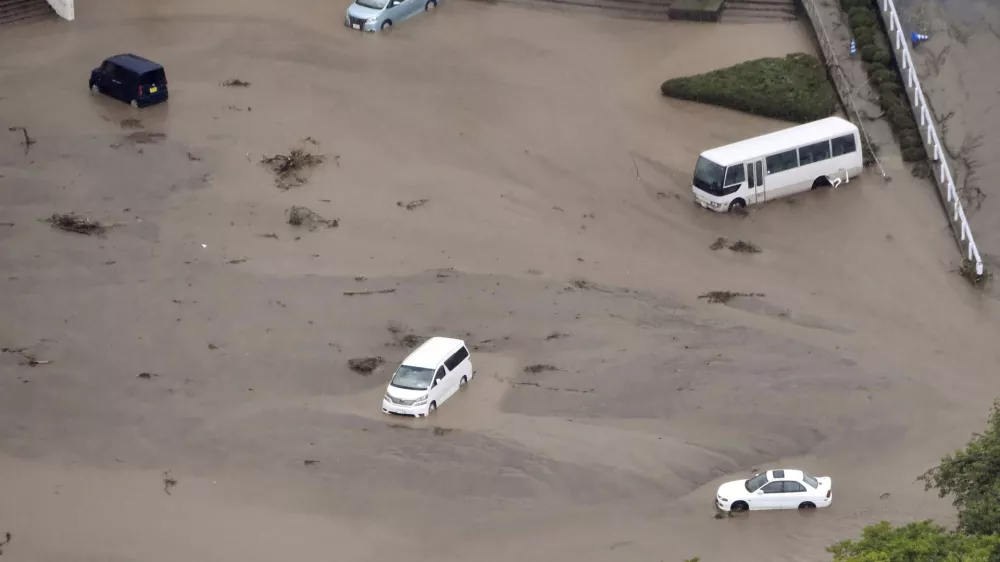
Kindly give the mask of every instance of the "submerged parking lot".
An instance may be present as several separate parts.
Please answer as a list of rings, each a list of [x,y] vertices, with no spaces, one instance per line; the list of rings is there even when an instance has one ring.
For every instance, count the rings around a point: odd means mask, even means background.
[[[759,57],[813,49],[799,23],[726,26],[649,23],[453,0],[382,35],[363,35],[343,27],[343,4],[205,1],[143,4],[103,0],[78,9],[77,20],[4,29],[0,35],[0,123],[26,128],[37,142],[26,149],[14,133],[0,143],[0,224],[0,347],[27,351],[0,355],[0,523],[16,536],[6,552],[26,559],[207,560],[326,556],[372,561],[402,552],[445,560],[573,559],[596,560],[724,559],[826,559],[822,548],[873,521],[946,516],[950,508],[910,481],[979,426],[994,393],[996,314],[951,271],[957,252],[934,192],[887,162],[893,182],[869,175],[839,188],[777,201],[742,218],[700,211],[691,201],[690,176],[700,151],[783,127],[781,123],[659,97],[660,81]],[[477,378],[430,420],[387,419],[378,407],[391,370],[408,352],[407,335],[462,337],[470,347]],[[710,502],[718,483],[762,467],[794,466],[837,480],[837,501],[826,510],[714,520]],[[134,52],[164,64],[172,90],[169,103],[140,110],[86,91],[89,69],[118,52]],[[259,159],[298,146],[325,157],[294,188],[281,189]],[[61,232],[37,219],[74,211],[113,225],[102,238]],[[338,226],[311,230],[286,223],[291,206],[304,206]],[[382,355],[386,365],[366,377],[348,369],[348,358]],[[709,247],[720,237],[751,242],[763,251],[752,255]],[[712,290],[759,294],[716,305],[698,297]],[[52,363],[23,366],[23,353]]]

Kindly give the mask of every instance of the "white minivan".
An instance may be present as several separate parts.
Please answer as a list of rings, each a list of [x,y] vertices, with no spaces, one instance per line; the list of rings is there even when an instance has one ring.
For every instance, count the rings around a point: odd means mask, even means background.
[[[425,416],[432,413],[458,390],[466,385],[473,376],[472,366],[468,349],[463,340],[440,337],[433,337],[412,352],[401,364],[393,375],[387,388],[382,404],[382,412],[389,414]]]

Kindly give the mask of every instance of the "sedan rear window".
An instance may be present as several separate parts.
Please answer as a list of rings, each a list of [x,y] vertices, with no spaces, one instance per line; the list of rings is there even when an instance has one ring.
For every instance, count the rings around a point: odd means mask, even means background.
[[[803,472],[803,481],[813,488],[818,488],[818,484],[819,484],[817,479],[808,474]]]

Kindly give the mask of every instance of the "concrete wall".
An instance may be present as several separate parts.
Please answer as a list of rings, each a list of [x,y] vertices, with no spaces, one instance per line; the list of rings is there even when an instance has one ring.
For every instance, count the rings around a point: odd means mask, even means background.
[[[59,16],[67,20],[73,20],[75,16],[74,11],[74,0],[48,0],[48,2],[53,8]]]

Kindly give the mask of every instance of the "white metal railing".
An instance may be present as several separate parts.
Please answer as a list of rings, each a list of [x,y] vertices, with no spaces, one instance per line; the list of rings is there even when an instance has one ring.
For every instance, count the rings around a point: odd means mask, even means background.
[[[938,182],[946,191],[946,207],[951,204],[950,220],[959,222],[959,240],[967,243],[967,259],[975,264],[977,275],[982,276],[985,269],[962,205],[939,137],[923,91],[919,82],[910,51],[907,45],[907,38],[902,29],[898,14],[892,0],[880,0],[882,16],[894,47],[894,53],[901,73],[905,73],[908,92],[912,105],[911,109],[920,126],[926,131],[925,143],[932,149],[931,159],[939,165]]]

